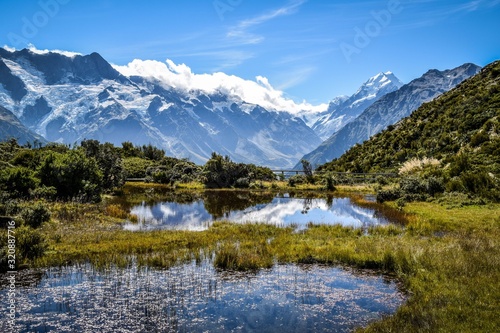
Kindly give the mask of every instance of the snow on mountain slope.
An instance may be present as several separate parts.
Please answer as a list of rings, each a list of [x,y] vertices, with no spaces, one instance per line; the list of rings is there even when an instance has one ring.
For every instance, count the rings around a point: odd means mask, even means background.
[[[337,99],[331,102],[327,111],[320,116],[312,126],[313,130],[324,140],[339,130],[358,116],[365,110],[383,96],[400,88],[404,84],[391,72],[387,72],[378,74],[368,80],[359,88],[357,92],[350,97],[345,99]]]
[[[239,162],[252,163],[278,168],[291,167],[294,161],[321,143],[319,137],[299,118],[286,110],[268,109],[242,99],[239,94],[227,90],[229,83],[211,90],[195,89],[197,85],[186,88],[167,81],[162,77],[132,75],[124,76],[96,53],[84,56],[76,54],[69,56],[60,53],[5,50],[0,48],[0,103],[14,113],[27,127],[51,141],[72,143],[87,139],[96,139],[120,145],[123,141],[131,141],[135,144],[153,144],[166,150],[168,155],[188,158],[197,163],[204,163],[214,151],[226,155]],[[289,102],[278,94],[267,98],[268,102],[286,106]],[[174,75],[189,75],[190,71],[178,66]],[[240,83],[239,78],[233,78],[221,73],[222,77]],[[195,74],[190,79],[199,79]],[[257,88],[256,96],[261,96]]]
[[[408,116],[424,103],[432,100],[443,93],[452,89],[463,81],[479,72],[481,68],[473,64],[465,64],[454,69],[442,71],[436,70],[430,70],[420,77],[403,86],[398,90],[384,96],[370,106],[360,115],[326,140],[316,149],[303,157],[316,166],[323,164],[341,156],[346,151],[357,143],[361,143],[383,130],[388,126],[394,124],[403,118]]]

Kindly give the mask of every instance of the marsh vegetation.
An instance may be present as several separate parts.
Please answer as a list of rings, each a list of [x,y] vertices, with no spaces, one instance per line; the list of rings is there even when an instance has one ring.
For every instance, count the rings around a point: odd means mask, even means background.
[[[23,217],[38,216],[28,203],[11,203],[6,207],[16,218],[21,228],[37,233],[39,251],[34,254],[24,254],[20,266],[43,269],[47,267],[71,267],[75,265],[88,265],[98,271],[133,268],[168,270],[182,265],[210,263],[216,269],[228,272],[258,272],[290,264],[322,264],[370,270],[395,279],[407,295],[407,300],[394,314],[372,323],[362,330],[367,332],[396,331],[414,332],[431,331],[461,331],[490,332],[498,329],[499,323],[497,316],[500,274],[499,250],[500,206],[496,204],[476,206],[464,206],[435,202],[413,202],[398,208],[395,203],[378,204],[361,196],[351,195],[351,200],[361,207],[378,209],[379,214],[402,222],[365,228],[337,225],[311,224],[301,231],[294,225],[280,227],[263,223],[231,223],[224,221],[215,221],[204,231],[174,230],[124,231],[123,224],[135,218],[128,208],[143,202],[167,201],[172,190],[161,186],[138,185],[122,189],[128,196],[128,205],[116,201],[119,196],[107,196],[99,203],[37,201],[49,212],[50,218],[35,229],[24,225]],[[275,194],[260,191],[248,196],[252,204],[273,198]],[[188,202],[198,195],[196,191],[176,191]],[[26,249],[32,249],[34,237],[26,237]],[[224,208],[214,207],[223,216]],[[328,197],[326,193],[319,192],[320,197]]]

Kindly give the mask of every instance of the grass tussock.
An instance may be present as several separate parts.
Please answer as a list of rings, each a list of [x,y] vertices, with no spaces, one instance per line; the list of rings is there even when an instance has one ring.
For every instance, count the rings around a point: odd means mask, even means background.
[[[409,174],[416,171],[420,171],[426,167],[427,166],[432,166],[436,167],[440,165],[441,163],[440,161],[435,158],[429,158],[425,157],[421,159],[417,158],[415,158],[411,159],[403,163],[401,167],[399,169],[399,173],[402,174]]]

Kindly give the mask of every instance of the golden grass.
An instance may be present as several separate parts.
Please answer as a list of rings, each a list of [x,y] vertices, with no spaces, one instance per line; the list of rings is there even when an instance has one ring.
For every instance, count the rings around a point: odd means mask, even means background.
[[[417,158],[414,158],[405,162],[400,168],[399,171],[400,174],[406,174],[421,170],[427,166],[438,166],[441,164],[440,161],[434,158],[429,158],[425,157],[421,159]]]

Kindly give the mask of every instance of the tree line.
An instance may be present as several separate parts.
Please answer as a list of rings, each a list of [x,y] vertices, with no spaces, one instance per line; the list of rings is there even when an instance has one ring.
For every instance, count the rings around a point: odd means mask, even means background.
[[[99,202],[102,194],[113,190],[122,186],[127,178],[142,178],[149,182],[174,185],[176,183],[200,182],[211,188],[225,188],[229,187],[248,188],[253,182],[274,180],[275,174],[268,168],[248,164],[232,162],[229,157],[213,153],[205,165],[201,166],[186,159],[179,159],[167,156],[163,150],[151,145],[136,146],[130,142],[124,142],[120,148],[110,143],[101,143],[96,140],[85,140],[74,146],[52,143],[42,147],[28,145],[20,146],[15,139],[0,143],[0,196],[4,199],[33,199],[42,198],[48,200],[75,200],[81,202]]]

